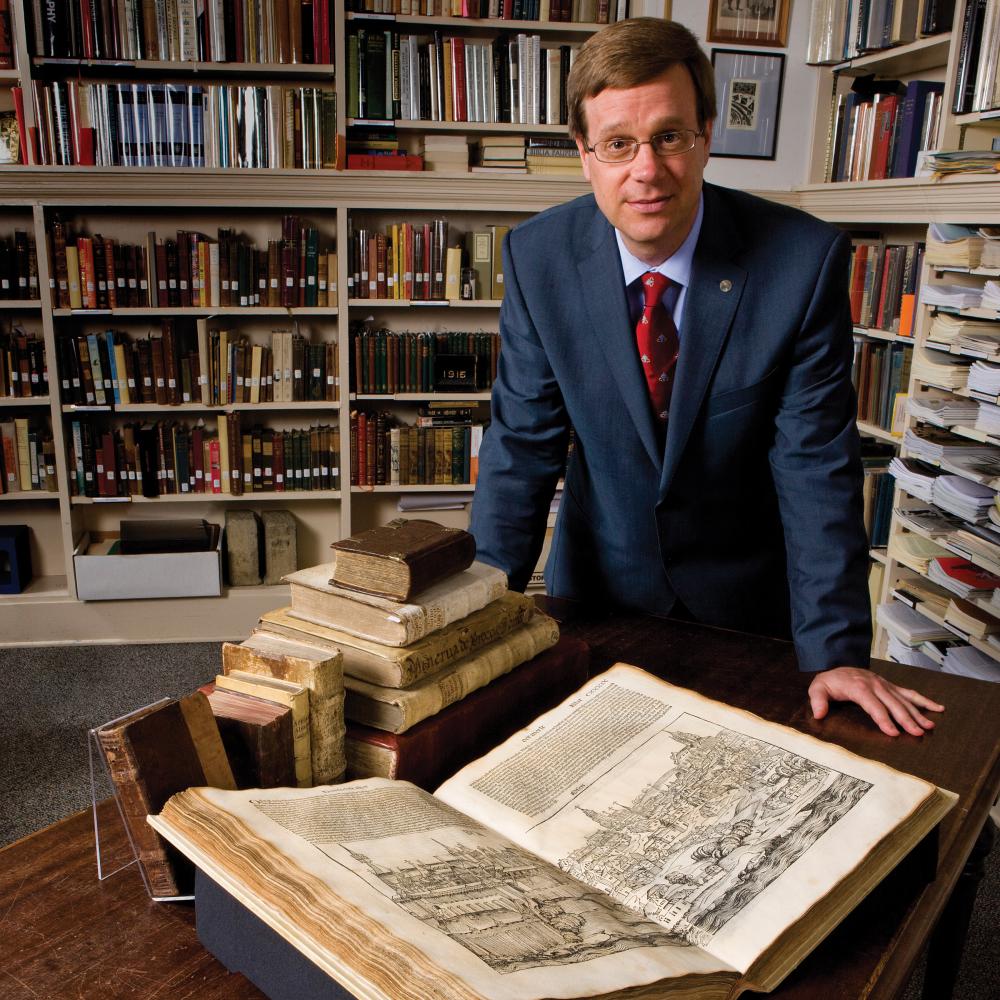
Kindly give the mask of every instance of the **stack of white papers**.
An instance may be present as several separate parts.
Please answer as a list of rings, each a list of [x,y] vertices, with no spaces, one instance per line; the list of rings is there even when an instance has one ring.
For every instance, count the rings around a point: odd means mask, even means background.
[[[916,459],[897,457],[891,460],[888,470],[889,474],[893,476],[898,486],[911,495],[928,502],[932,501],[932,491],[934,479],[942,475],[939,470]]]
[[[993,449],[991,454],[983,454],[972,451],[943,458],[940,464],[942,469],[996,490],[1000,487],[1000,449]]]
[[[911,396],[907,400],[908,411],[915,418],[941,427],[964,426],[973,426],[977,419],[980,405],[978,401],[960,397],[927,395]]]
[[[909,646],[891,633],[887,633],[887,655],[889,659],[899,663],[911,666],[934,670],[940,670],[940,666],[922,651]]]
[[[942,509],[968,521],[977,522],[988,520],[988,510],[994,504],[996,494],[991,488],[956,475],[943,475],[935,479],[932,490],[932,501]]]
[[[945,538],[963,528],[966,524],[962,520],[944,512],[935,507],[928,508],[894,509],[895,516],[900,523],[931,538]]]
[[[912,375],[920,381],[927,382],[948,389],[957,389],[964,388],[967,382],[972,362],[959,356],[948,355],[938,351],[928,350],[920,346],[915,346],[912,367]]]
[[[1000,433],[1000,406],[983,401],[980,401],[974,428],[990,434]]]
[[[968,373],[967,385],[969,389],[993,396],[1000,395],[1000,364],[995,364],[984,361],[977,360],[972,365]]]
[[[891,601],[880,605],[876,608],[876,619],[880,626],[909,646],[917,646],[928,640],[952,638],[954,633],[926,617],[917,610],[899,601]]]
[[[921,288],[920,297],[922,304],[929,306],[940,306],[960,309],[965,308],[976,308],[981,304],[982,292],[978,287],[954,284],[938,284],[932,285],[926,284]]]
[[[1000,310],[1000,282],[993,280],[985,281],[982,291],[979,306],[980,308],[995,311]]]
[[[947,458],[956,458],[962,456],[989,456],[997,453],[997,447],[967,439],[958,438],[933,427],[922,427],[917,429],[909,428],[904,432],[903,445],[911,457],[937,462]]]
[[[958,348],[967,354],[982,354],[991,358],[1000,355],[1000,330],[996,324],[992,324],[992,329],[984,329],[980,328],[965,330],[959,336],[957,342]]]
[[[931,563],[934,559],[947,557],[951,555],[948,550],[916,533],[906,532],[891,535],[887,551],[889,557],[905,563],[922,573],[927,574]]]
[[[967,600],[982,597],[988,597],[1000,584],[1000,578],[984,569],[958,556],[947,554],[931,559],[928,564],[927,576],[933,582]]]
[[[956,646],[951,648],[946,652],[942,666],[942,672],[983,680],[995,682],[1000,682],[1000,663],[981,651],[971,646]]]

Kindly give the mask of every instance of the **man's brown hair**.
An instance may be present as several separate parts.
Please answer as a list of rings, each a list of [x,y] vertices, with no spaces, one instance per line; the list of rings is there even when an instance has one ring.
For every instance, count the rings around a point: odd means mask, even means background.
[[[716,98],[713,67],[694,34],[678,22],[646,17],[617,22],[591,36],[576,55],[568,82],[568,123],[570,135],[586,138],[585,101],[606,89],[626,89],[647,83],[657,78],[677,64],[683,64],[690,73],[696,94],[696,107],[699,129],[716,117]]]

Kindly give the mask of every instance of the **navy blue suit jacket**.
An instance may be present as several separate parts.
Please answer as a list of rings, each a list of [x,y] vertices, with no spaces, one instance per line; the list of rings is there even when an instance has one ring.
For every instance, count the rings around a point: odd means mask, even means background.
[[[735,191],[704,185],[704,215],[682,322],[681,341],[664,449],[658,438],[634,341],[615,232],[589,195],[541,214],[512,230],[505,245],[499,376],[493,390],[493,420],[482,446],[472,522],[479,558],[507,570],[513,588],[523,589],[540,553],[550,499],[564,467],[570,425],[576,432],[546,572],[547,590],[554,595],[666,613],[676,596],[704,623],[776,635],[792,633],[802,670],[867,664],[871,634],[855,401],[850,375],[852,344],[847,287],[849,241],[843,233],[803,213]]]

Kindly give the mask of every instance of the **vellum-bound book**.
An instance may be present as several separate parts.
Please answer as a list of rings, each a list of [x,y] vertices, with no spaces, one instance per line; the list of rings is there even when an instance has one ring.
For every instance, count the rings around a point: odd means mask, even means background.
[[[838,748],[657,680],[636,668],[619,664],[429,794],[405,782],[370,779],[327,788],[232,792],[192,788],[172,798],[151,824],[232,896],[356,996],[364,998],[534,1000],[591,996],[729,998],[746,989],[771,990],[950,809],[955,795]]]

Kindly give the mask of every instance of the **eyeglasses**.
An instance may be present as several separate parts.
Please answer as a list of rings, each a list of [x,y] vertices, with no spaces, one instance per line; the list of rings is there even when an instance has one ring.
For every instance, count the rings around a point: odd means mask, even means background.
[[[624,163],[634,159],[641,145],[649,144],[658,156],[672,156],[682,154],[694,148],[697,138],[704,135],[704,130],[698,131],[687,129],[676,129],[653,135],[649,140],[638,140],[627,138],[614,138],[600,141],[591,146],[584,147],[588,152],[592,152],[599,161],[607,163]]]

